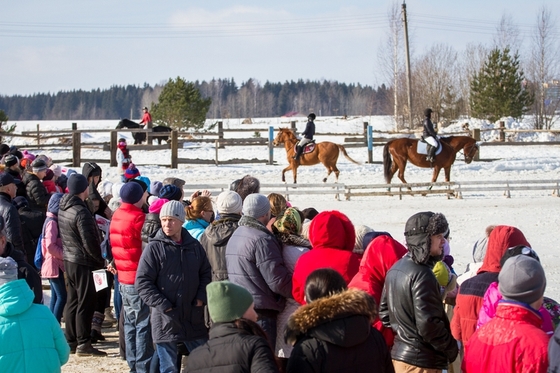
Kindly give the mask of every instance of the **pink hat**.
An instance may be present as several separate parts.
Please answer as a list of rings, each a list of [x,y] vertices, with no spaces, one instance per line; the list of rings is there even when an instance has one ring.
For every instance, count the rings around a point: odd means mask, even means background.
[[[166,203],[170,200],[163,198],[158,198],[157,200],[152,203],[149,207],[149,213],[160,213],[161,209],[165,203]]]

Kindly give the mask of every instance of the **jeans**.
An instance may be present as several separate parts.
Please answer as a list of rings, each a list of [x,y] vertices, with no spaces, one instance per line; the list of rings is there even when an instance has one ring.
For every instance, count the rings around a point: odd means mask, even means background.
[[[118,321],[119,320],[122,307],[122,296],[121,298],[119,283],[118,278],[118,274],[114,274],[114,289],[113,300],[115,317]]]
[[[126,345],[126,359],[131,372],[149,372],[149,367],[154,351],[151,331],[150,318],[150,308],[142,301],[133,285],[120,284],[120,292],[122,297],[124,318],[124,333]]]
[[[277,335],[277,315],[273,317],[274,312],[266,310],[260,313],[260,310],[256,310],[258,317],[257,324],[262,328],[266,335],[269,343],[273,351],[275,351],[275,347]]]
[[[50,304],[49,308],[59,323],[60,323],[64,309],[67,299],[67,292],[64,278],[64,274],[60,269],[58,278],[50,278],[49,281],[51,288],[51,297]]]
[[[156,351],[159,359],[160,369],[160,373],[178,373],[180,368],[177,364],[177,342],[169,342],[167,343],[160,343],[156,344]],[[207,342],[206,338],[196,340],[183,342],[187,348],[190,353],[196,348],[202,345]]]

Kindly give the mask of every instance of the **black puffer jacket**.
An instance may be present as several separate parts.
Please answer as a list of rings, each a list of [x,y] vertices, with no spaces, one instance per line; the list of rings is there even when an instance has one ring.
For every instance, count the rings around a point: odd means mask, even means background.
[[[371,326],[372,321],[376,315],[376,309],[375,300],[365,292],[359,290],[351,289],[325,298],[321,298],[301,307],[290,317],[286,330],[286,337],[288,344],[296,341],[287,366],[287,373],[336,372],[394,372],[390,355],[382,334]]]
[[[32,210],[27,206],[23,206],[18,211],[21,224],[21,229],[24,247],[28,263],[33,263],[39,237],[41,235],[43,226],[46,216],[41,212]]]
[[[200,242],[205,250],[212,269],[212,281],[220,281],[228,279],[228,274],[226,262],[226,246],[231,236],[238,227],[238,223],[242,215],[232,214],[224,214],[217,220],[207,227],[200,238]]]
[[[74,195],[66,194],[60,199],[60,204],[58,218],[59,231],[63,246],[63,256],[64,260],[81,265],[92,267],[94,269],[101,269],[104,265],[104,261],[101,254],[100,242],[101,243],[99,230],[93,216],[87,207],[84,201]]]
[[[26,188],[27,197],[29,202],[29,207],[33,210],[41,211],[46,215],[48,203],[50,199],[51,194],[49,194],[47,190],[40,180],[35,174],[27,172],[23,177],[23,183],[25,184]]]
[[[24,244],[22,238],[22,230],[19,215],[16,207],[12,204],[12,198],[8,194],[4,193],[0,193],[0,216],[2,216],[4,220],[5,226],[4,230],[5,230],[7,240],[12,243],[15,249],[24,252]]]
[[[235,323],[224,323],[214,324],[210,331],[210,338],[208,342],[202,346],[194,350],[189,356],[186,367],[186,372],[200,372],[227,373],[236,372],[240,373],[261,372],[269,372],[273,373],[278,372],[272,351],[266,339],[258,335],[252,330],[250,321],[240,319],[238,322],[245,328],[239,329]]]
[[[18,279],[25,279],[34,294],[34,298],[33,303],[42,304],[43,296],[41,279],[36,269],[31,265],[26,262],[25,258],[24,253],[18,250],[15,250],[11,243],[7,242],[4,252],[2,256],[4,258],[11,257],[17,263],[18,267]]]
[[[147,213],[146,216],[145,221],[142,228],[141,234],[141,238],[144,243],[148,243],[150,238],[161,228],[161,223],[159,213]]]
[[[431,369],[447,369],[449,363],[454,361],[458,353],[457,343],[451,335],[450,324],[443,307],[439,289],[439,285],[432,271],[432,267],[435,263],[435,259],[431,259],[426,263],[415,263],[410,253],[393,265],[387,274],[380,306],[380,317],[385,327],[393,329],[396,333],[395,341],[391,353],[393,359],[415,366]]]
[[[434,128],[434,126],[430,118],[426,117],[423,122],[423,138],[432,137],[437,140],[437,133]]]
[[[205,324],[205,317],[204,306],[196,306],[197,299],[207,304],[206,287],[211,281],[211,268],[205,253],[200,243],[189,234],[183,227],[181,243],[176,243],[160,229],[150,241],[143,251],[137,270],[135,285],[139,295],[146,304],[151,307],[151,320],[153,341],[157,343],[189,341],[205,337],[209,334]],[[171,308],[171,311],[164,312]]]

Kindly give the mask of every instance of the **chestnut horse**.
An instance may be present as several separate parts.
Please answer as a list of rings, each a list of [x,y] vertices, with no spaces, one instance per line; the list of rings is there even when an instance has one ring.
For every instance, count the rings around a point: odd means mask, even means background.
[[[322,182],[326,182],[329,175],[334,171],[336,178],[336,182],[338,182],[339,171],[336,165],[339,154],[339,151],[350,161],[356,164],[361,164],[349,157],[344,147],[340,145],[330,142],[324,142],[316,143],[315,148],[312,152],[301,155],[298,161],[293,160],[295,153],[294,147],[299,141],[291,129],[285,128],[280,128],[278,134],[274,140],[272,145],[276,146],[283,143],[286,151],[289,166],[282,170],[282,181],[285,182],[285,172],[292,169],[294,182],[295,185],[297,182],[297,168],[301,165],[306,166],[315,165],[321,162],[327,169],[327,175]]]
[[[431,182],[435,182],[442,168],[444,169],[446,182],[450,182],[450,173],[451,167],[455,160],[457,153],[462,150],[464,155],[464,159],[467,164],[471,163],[479,148],[474,138],[467,136],[451,136],[439,138],[442,145],[442,150],[435,158],[433,163],[426,161],[426,155],[420,154],[416,152],[418,139],[402,138],[391,140],[384,146],[383,155],[383,163],[385,180],[390,185],[392,178],[397,170],[399,171],[398,176],[403,183],[407,183],[404,177],[405,168],[408,160],[413,164],[419,167],[426,168],[434,168]]]

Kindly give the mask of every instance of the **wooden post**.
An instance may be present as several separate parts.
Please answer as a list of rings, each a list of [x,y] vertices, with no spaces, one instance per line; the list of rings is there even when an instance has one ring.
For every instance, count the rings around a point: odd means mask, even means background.
[[[174,129],[171,133],[171,168],[178,168],[178,131]]]
[[[505,142],[505,131],[504,133],[505,127],[505,123],[504,121],[500,121],[499,124],[500,133],[499,134],[499,141],[501,142]]]
[[[109,146],[110,152],[110,167],[116,167],[117,165],[116,155],[117,145],[117,130],[111,130],[110,137],[110,142]]]
[[[480,130],[479,128],[474,128],[472,131],[472,136],[478,143],[481,139],[481,135]],[[475,161],[479,161],[480,159],[480,148],[479,146],[479,151],[476,153],[474,158],[472,159]]]
[[[218,124],[218,138],[220,146],[220,147],[224,148],[223,141],[222,141],[224,138],[223,126],[223,122],[222,121],[218,121],[217,126]]]
[[[368,145],[368,122],[363,122],[363,128],[364,144]]]
[[[77,123],[73,122],[72,125],[72,131],[78,130],[77,129]]]
[[[220,144],[221,143],[217,140],[215,140],[215,164],[217,167],[219,163],[218,158],[218,151]]]
[[[72,164],[73,167],[80,167],[81,163],[81,133],[76,131],[72,132]]]
[[[295,133],[297,131],[296,122],[297,121],[291,121],[290,123],[290,127],[292,131],[293,132]]]
[[[37,146],[40,146],[40,124],[38,124],[36,125],[37,131],[36,138]]]

